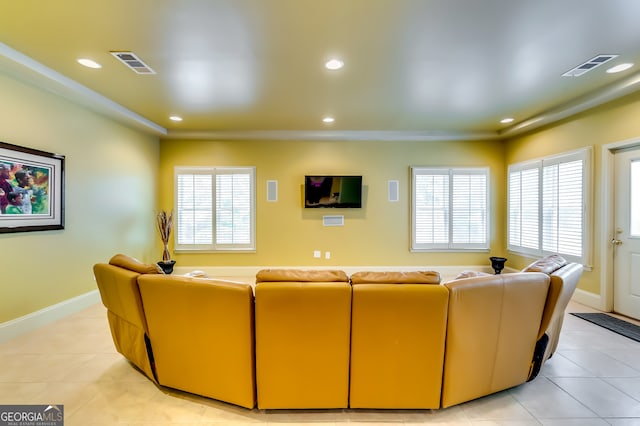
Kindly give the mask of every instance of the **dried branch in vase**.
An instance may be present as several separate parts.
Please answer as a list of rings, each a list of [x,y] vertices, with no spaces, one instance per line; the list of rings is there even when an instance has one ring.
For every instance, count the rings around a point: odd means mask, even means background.
[[[161,238],[164,247],[163,251],[162,260],[166,262],[170,261],[171,257],[168,248],[168,244],[173,224],[173,210],[169,213],[162,211],[157,214],[157,223]]]

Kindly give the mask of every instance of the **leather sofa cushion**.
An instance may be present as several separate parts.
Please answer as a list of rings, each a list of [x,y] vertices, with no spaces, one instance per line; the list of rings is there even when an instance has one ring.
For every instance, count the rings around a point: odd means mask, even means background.
[[[440,273],[433,271],[411,271],[409,272],[357,272],[351,276],[351,283],[355,285],[360,284],[440,284]]]
[[[123,268],[129,270],[142,274],[163,274],[162,269],[158,265],[152,264],[145,264],[134,258],[123,254],[116,254],[109,260],[109,264]]]
[[[525,272],[541,272],[549,275],[564,266],[568,263],[564,258],[558,255],[549,255],[532,263],[522,270]]]
[[[345,272],[337,270],[312,270],[290,269],[266,269],[264,270],[260,270],[256,275],[256,283],[265,282],[349,282],[349,279]]]

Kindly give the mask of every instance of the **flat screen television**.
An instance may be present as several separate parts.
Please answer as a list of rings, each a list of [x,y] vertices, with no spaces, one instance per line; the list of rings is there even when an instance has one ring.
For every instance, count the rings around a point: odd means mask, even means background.
[[[343,176],[321,175],[307,175],[305,178],[305,195],[304,208],[362,208],[362,176]]]

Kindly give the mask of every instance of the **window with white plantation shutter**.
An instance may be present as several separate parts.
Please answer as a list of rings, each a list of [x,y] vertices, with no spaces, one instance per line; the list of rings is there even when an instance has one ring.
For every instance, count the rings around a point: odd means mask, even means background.
[[[228,251],[239,250],[255,251],[255,168],[249,167],[240,168],[232,167],[204,167],[200,168],[188,167],[178,167],[175,172],[176,180],[176,250]]]
[[[538,218],[539,214],[539,168],[540,162],[526,165],[531,168],[520,169],[516,167],[509,171],[509,230],[509,245],[533,249],[537,249],[539,245],[539,222]]]
[[[589,257],[589,241],[587,229],[590,219],[589,185],[590,181],[591,149],[583,149],[574,152],[525,163],[510,165],[508,176],[508,219],[508,250],[540,257],[549,254],[559,254],[572,261],[587,264]]]
[[[412,251],[431,250],[484,250],[489,248],[488,216],[488,188],[489,172],[487,168],[430,168],[412,167],[412,174]]]

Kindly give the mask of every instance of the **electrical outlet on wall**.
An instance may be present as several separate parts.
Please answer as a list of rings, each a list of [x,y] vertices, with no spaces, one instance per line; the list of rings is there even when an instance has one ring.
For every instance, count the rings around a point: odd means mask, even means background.
[[[314,258],[321,258],[321,251],[319,250],[314,250],[313,255]]]

